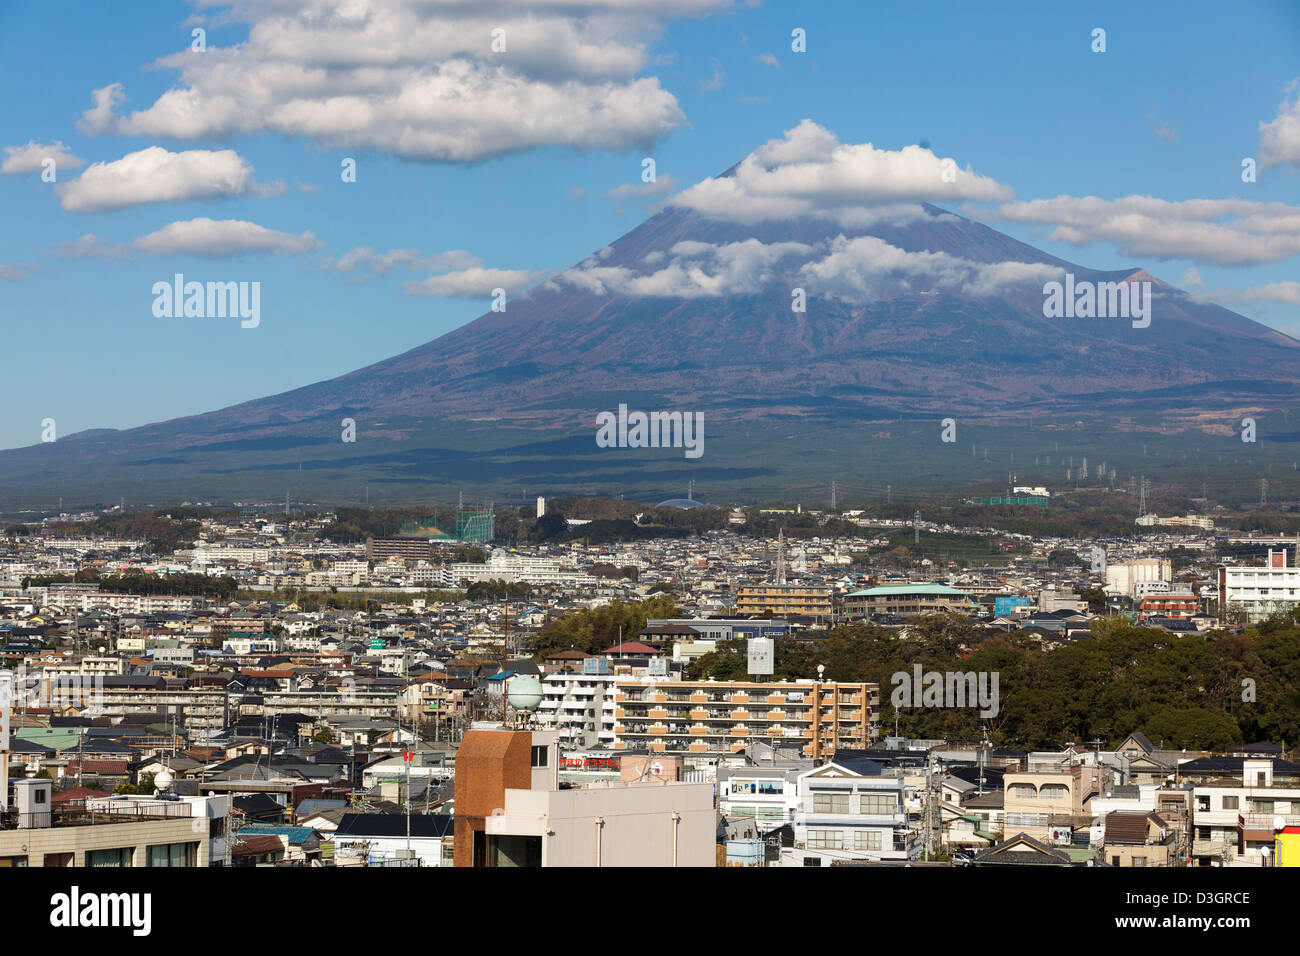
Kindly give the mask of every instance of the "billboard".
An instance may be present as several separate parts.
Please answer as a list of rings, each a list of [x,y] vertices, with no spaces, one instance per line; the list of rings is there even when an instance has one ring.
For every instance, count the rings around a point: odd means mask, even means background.
[[[767,637],[756,637],[748,640],[747,644],[748,660],[748,674],[752,676],[772,675],[774,671],[774,640]]]
[[[664,677],[668,676],[668,661],[663,658],[651,658],[648,663],[648,672],[649,676]]]

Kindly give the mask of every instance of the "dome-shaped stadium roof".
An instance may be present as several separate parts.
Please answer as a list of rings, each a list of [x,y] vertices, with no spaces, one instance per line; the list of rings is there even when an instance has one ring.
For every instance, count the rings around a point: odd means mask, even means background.
[[[682,509],[690,509],[699,507],[716,508],[716,505],[710,505],[688,498],[673,498],[661,502],[655,507],[674,507]]]

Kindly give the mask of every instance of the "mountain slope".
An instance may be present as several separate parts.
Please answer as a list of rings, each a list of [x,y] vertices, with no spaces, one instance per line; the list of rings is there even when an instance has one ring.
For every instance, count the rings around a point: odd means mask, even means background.
[[[529,433],[576,436],[580,444],[541,453],[557,482],[594,430],[595,415],[625,402],[634,407],[704,411],[713,427],[756,425],[799,419],[803,428],[904,417],[955,417],[995,421],[1021,416],[1121,415],[1169,408],[1184,416],[1261,400],[1294,401],[1300,379],[1300,343],[1219,306],[1203,303],[1137,269],[1108,274],[1066,262],[973,221],[926,204],[918,215],[851,230],[811,217],[748,226],[669,206],[582,263],[469,324],[400,355],[334,379],[221,410],[119,432],[98,430],[62,438],[56,445],[0,452],[4,488],[93,486],[93,478],[173,488],[204,474],[207,488],[243,488],[238,476],[300,468],[331,469],[334,482],[351,482],[350,467],[376,481],[408,480],[412,462],[427,461],[432,449],[460,457],[471,475],[485,475],[480,458],[490,449],[529,445]],[[1134,329],[1126,319],[1054,319],[1043,316],[1043,276],[1067,272],[1078,280],[1152,282],[1151,327]],[[354,417],[366,447],[340,445],[339,421]],[[806,290],[807,311],[791,311],[794,289]],[[768,459],[761,470],[779,482],[783,462]],[[449,433],[457,436],[454,449],[441,444]]]

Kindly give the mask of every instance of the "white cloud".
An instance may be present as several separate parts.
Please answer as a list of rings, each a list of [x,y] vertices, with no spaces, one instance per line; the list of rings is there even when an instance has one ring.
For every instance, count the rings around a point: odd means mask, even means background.
[[[600,295],[614,294],[635,296],[700,298],[760,292],[774,277],[773,269],[784,257],[811,254],[814,248],[803,243],[787,242],[764,244],[755,238],[739,242],[716,244],[691,241],[680,242],[672,247],[668,264],[642,274],[626,267],[598,265],[602,257],[591,257],[576,268],[556,276],[554,281]]]
[[[1247,302],[1273,302],[1300,306],[1300,281],[1283,281],[1244,289],[1224,289],[1207,292],[1198,297],[1226,305]]]
[[[72,242],[60,242],[56,244],[56,255],[61,258],[71,259],[100,258],[115,260],[126,260],[131,258],[130,251],[125,245],[113,243],[102,237],[88,233]]]
[[[327,260],[326,267],[341,272],[351,272],[358,269],[364,269],[375,275],[384,276],[399,266],[407,269],[433,272],[474,268],[482,264],[479,258],[463,250],[454,250],[427,256],[416,249],[394,249],[381,253],[375,252],[371,247],[363,246],[354,249],[335,259]]]
[[[801,216],[814,216],[831,219],[846,227],[864,227],[884,221],[903,221],[925,214],[917,204],[924,201],[1008,199],[1013,194],[1010,188],[953,165],[947,168],[953,181],[945,182],[945,161],[921,146],[909,146],[897,151],[877,149],[870,144],[842,144],[831,131],[807,119],[781,137],[768,142],[745,158],[732,175],[706,179],[675,197],[672,203],[692,208],[710,217],[748,223]]]
[[[766,51],[754,57],[756,61],[766,68],[780,68],[780,63],[776,56],[770,52]]]
[[[824,258],[804,264],[802,272],[812,290],[848,301],[859,302],[876,300],[899,292],[944,291],[978,296],[993,294],[1009,284],[1028,282],[1039,284],[1061,276],[1065,270],[1051,264],[1010,261],[982,263],[940,252],[910,252],[871,236],[851,238],[839,236],[832,243],[829,253]]]
[[[29,279],[31,271],[39,271],[39,267],[28,263],[25,263],[15,266],[0,264],[0,280],[9,281],[25,281]]]
[[[1288,96],[1294,93],[1294,99],[1284,99],[1279,108],[1278,116],[1268,123],[1260,122],[1260,169],[1281,165],[1290,165],[1300,170],[1300,77],[1288,84]]]
[[[1194,199],[1174,201],[1134,195],[1112,200],[1099,198],[1062,196],[1003,204],[985,217],[1005,221],[1054,224],[1048,238],[1078,246],[1100,241],[1117,243],[1125,254],[1136,257],[1183,258],[1222,265],[1260,264],[1279,261],[1300,253],[1300,207],[1233,199]]]
[[[253,168],[233,150],[195,150],[173,153],[157,145],[128,154],[117,161],[94,163],[78,178],[58,188],[63,210],[71,212],[100,212],[156,202],[198,200],[275,193],[281,186],[262,186],[253,181]]]
[[[403,284],[401,290],[403,294],[417,296],[464,298],[486,297],[492,295],[495,288],[502,288],[509,294],[519,291],[539,278],[541,273],[524,270],[508,270],[476,267],[447,273]]]
[[[1188,289],[1200,289],[1204,288],[1204,282],[1198,270],[1194,267],[1189,267],[1184,273],[1179,282],[1180,287]]]
[[[656,181],[649,183],[622,184],[606,192],[604,197],[620,201],[631,199],[649,199],[672,191],[677,186],[678,181],[670,175],[657,176]]]
[[[641,260],[646,269],[602,265],[602,257],[592,256],[576,267],[554,277],[551,286],[567,285],[592,294],[700,298],[763,293],[779,282],[805,286],[812,292],[852,302],[872,301],[908,291],[944,291],[979,296],[993,294],[1014,283],[1038,284],[1062,276],[1064,269],[1047,264],[1012,261],[981,263],[943,253],[906,251],[875,237],[847,238],[843,235],[819,247],[797,242],[763,243],[756,239],[720,244],[691,241],[680,241],[665,254],[655,252]]]
[[[75,156],[60,140],[51,145],[44,145],[30,140],[25,146],[4,146],[5,159],[0,165],[0,174],[28,174],[42,171],[44,160],[53,159],[57,168],[78,169],[85,165],[85,161]]]
[[[86,135],[100,135],[111,130],[115,121],[114,109],[125,100],[122,83],[112,83],[91,92],[95,106],[84,112],[77,124],[77,130]]]
[[[318,249],[322,245],[309,231],[298,235],[272,230],[251,222],[236,220],[213,220],[209,218],[198,218],[191,220],[174,222],[134,241],[134,246],[141,251],[157,255],[188,255],[214,257],[223,257],[245,253],[299,254]]]
[[[370,148],[417,160],[470,161],[543,146],[620,150],[646,146],[685,121],[676,99],[652,76],[636,76],[650,63],[649,44],[660,35],[665,17],[702,15],[729,5],[729,0],[620,0],[532,3],[524,13],[518,3],[391,0],[382,4],[244,0],[233,7],[234,17],[249,24],[248,41],[195,56],[188,51],[161,58],[156,65],[180,71],[180,82],[143,109],[116,115],[122,91],[111,85],[95,92],[96,106],[82,117],[85,130],[184,139],[267,132],[309,137],[328,147]],[[504,29],[505,52],[493,52],[493,30]]]

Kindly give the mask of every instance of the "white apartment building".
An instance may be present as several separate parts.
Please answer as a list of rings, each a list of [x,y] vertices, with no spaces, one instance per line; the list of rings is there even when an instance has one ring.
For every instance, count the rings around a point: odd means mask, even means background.
[[[1106,567],[1104,589],[1108,594],[1134,596],[1136,587],[1139,583],[1154,582],[1168,582],[1172,579],[1171,561],[1167,558],[1152,557],[1111,564]]]
[[[798,806],[794,818],[795,843],[793,849],[782,849],[782,866],[828,866],[837,860],[904,860],[910,858],[914,841],[914,832],[909,826],[904,802],[905,786],[901,777],[865,776],[846,766],[833,761],[798,776]]]
[[[455,586],[461,587],[474,582],[501,580],[511,583],[525,583],[538,586],[554,585],[580,586],[594,586],[601,582],[594,577],[553,560],[501,554],[495,554],[485,563],[458,563],[451,565],[450,571]]]
[[[1218,570],[1218,585],[1220,616],[1225,616],[1230,607],[1237,604],[1244,609],[1248,622],[1257,622],[1274,613],[1287,612],[1300,601],[1300,568],[1288,566],[1286,549],[1276,551],[1269,549],[1266,566],[1220,566]]]
[[[1243,782],[1230,781],[1199,784],[1193,790],[1192,817],[1193,835],[1192,850],[1195,866],[1262,866],[1271,864],[1266,858],[1273,850],[1277,825],[1300,826],[1300,785],[1274,785],[1272,760],[1248,760],[1243,761]]]
[[[416,586],[420,586],[432,588],[451,588],[455,586],[455,581],[452,571],[442,566],[431,566],[422,562],[409,572],[411,583]]]
[[[718,790],[719,812],[730,821],[753,819],[759,832],[766,832],[794,821],[801,804],[797,776],[794,772],[774,768],[754,767],[732,768],[719,767],[718,772]]]
[[[604,675],[567,673],[548,674],[543,680],[543,699],[536,712],[539,725],[545,729],[557,731],[562,745],[567,748],[590,749],[597,746],[612,748],[614,743],[616,719],[614,685],[617,680],[626,678],[611,674]]]

